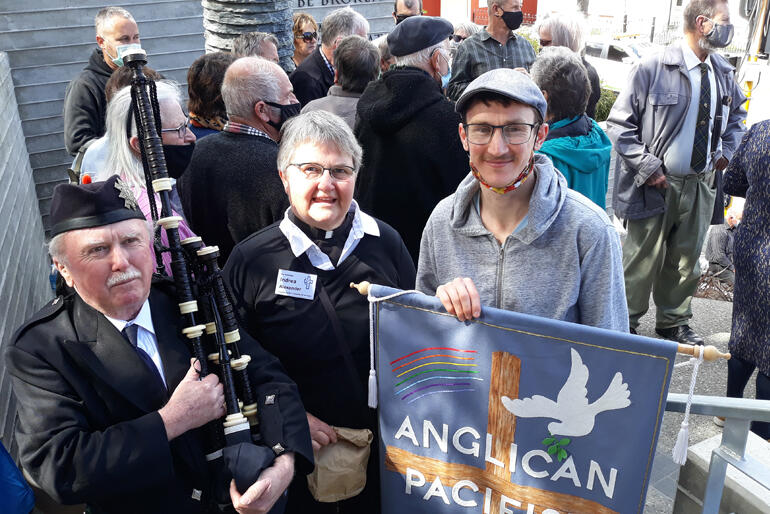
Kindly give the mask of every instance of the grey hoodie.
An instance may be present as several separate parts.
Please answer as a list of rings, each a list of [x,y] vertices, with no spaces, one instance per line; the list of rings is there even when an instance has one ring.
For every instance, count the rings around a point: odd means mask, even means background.
[[[628,318],[619,238],[606,214],[588,199],[567,187],[566,180],[553,166],[548,157],[536,153],[535,160],[536,183],[530,202],[526,226],[508,236],[502,246],[485,227],[475,206],[475,200],[480,188],[479,182],[469,173],[453,194],[441,201],[432,213],[422,235],[416,283],[417,289],[433,296],[437,287],[458,277],[471,277],[479,292],[482,304],[538,316],[628,332]]]

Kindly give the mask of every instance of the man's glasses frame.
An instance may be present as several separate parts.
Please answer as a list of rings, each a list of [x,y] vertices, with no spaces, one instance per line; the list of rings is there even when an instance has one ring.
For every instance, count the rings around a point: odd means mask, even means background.
[[[307,163],[290,163],[290,165],[299,169],[307,180],[316,181],[320,179],[327,170],[332,178],[333,179],[338,182],[343,182],[351,179],[355,176],[356,171],[353,167],[345,165],[335,165],[331,167],[325,167],[318,163],[309,162]]]
[[[517,123],[519,122],[502,125],[495,125],[479,123],[463,124],[467,139],[471,144],[482,145],[489,144],[493,137],[496,130],[500,129],[506,144],[517,145],[528,143],[532,138],[532,134],[537,131],[532,129],[539,128],[540,123]]]

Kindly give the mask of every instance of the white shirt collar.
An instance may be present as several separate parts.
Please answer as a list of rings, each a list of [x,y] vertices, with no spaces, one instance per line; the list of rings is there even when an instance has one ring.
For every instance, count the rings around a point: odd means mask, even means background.
[[[684,39],[681,42],[684,62],[687,69],[689,71],[699,66],[702,62],[696,55]],[[704,61],[709,68],[709,72],[713,73],[713,68],[711,63],[710,54],[709,57]]]
[[[141,308],[137,316],[131,320],[121,320],[105,316],[116,328],[120,333],[127,325],[136,324],[154,335],[155,333],[151,315],[151,310],[149,304],[149,299],[146,299]]]
[[[287,239],[295,257],[299,257],[306,252],[313,267],[327,271],[335,269],[328,256],[298,227],[288,217],[291,207],[286,210],[284,217],[279,226],[280,229]],[[354,210],[354,216],[351,228],[337,265],[338,266],[351,254],[365,234],[377,237],[381,235],[375,219],[362,211],[354,199],[349,210]]]

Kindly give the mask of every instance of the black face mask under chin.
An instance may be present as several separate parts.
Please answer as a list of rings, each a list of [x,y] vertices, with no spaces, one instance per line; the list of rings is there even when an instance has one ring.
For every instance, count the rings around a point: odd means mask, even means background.
[[[503,11],[502,19],[508,28],[513,31],[518,29],[521,25],[523,21],[523,11]]]
[[[185,145],[163,145],[163,149],[168,173],[170,177],[177,179],[183,174],[189,164],[195,147],[195,142]]]
[[[279,122],[268,121],[268,123],[279,131],[284,123],[289,119],[299,114],[301,110],[301,104],[297,103],[284,105],[272,102],[264,102],[268,105],[280,109],[280,117]]]

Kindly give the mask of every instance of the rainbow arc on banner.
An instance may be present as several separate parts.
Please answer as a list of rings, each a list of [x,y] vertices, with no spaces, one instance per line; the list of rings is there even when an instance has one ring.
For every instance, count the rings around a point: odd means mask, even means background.
[[[411,403],[427,396],[436,394],[468,392],[475,391],[474,386],[483,381],[475,363],[477,351],[446,347],[428,347],[410,353],[390,362],[395,379],[394,394],[407,403]]]

